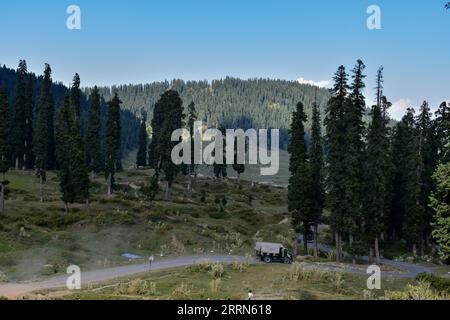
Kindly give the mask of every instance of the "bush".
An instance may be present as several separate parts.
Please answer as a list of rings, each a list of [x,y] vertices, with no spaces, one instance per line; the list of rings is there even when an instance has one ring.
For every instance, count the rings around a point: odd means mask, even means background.
[[[205,203],[206,201],[206,192],[205,190],[201,190],[200,202]]]
[[[442,278],[434,275],[433,274],[421,273],[416,276],[416,280],[420,282],[426,282],[430,283],[431,287],[436,290],[445,292],[450,293],[450,279],[446,278]]]
[[[175,288],[172,292],[171,297],[177,300],[183,300],[188,299],[191,293],[191,289],[190,286],[189,286],[183,282],[180,285]]]
[[[213,278],[214,279],[222,278],[224,274],[224,266],[220,263],[212,263],[207,259],[203,259],[193,265],[189,266],[188,269],[192,272],[198,272],[209,273]]]
[[[123,295],[155,295],[156,293],[156,283],[145,280],[135,279],[128,283],[121,283],[114,289],[114,293],[116,294]]]
[[[219,289],[221,283],[221,279],[219,278],[215,279],[212,279],[210,282],[210,289],[212,293],[216,293],[220,290]]]
[[[306,280],[310,278],[311,272],[311,271],[305,268],[304,264],[296,262],[294,262],[291,266],[289,270],[288,276],[289,280],[294,281]]]
[[[219,263],[216,263],[212,265],[211,266],[210,274],[212,275],[213,279],[217,279],[222,278],[222,277],[224,273],[224,267],[223,265]]]
[[[447,300],[450,298],[447,293],[440,292],[436,292],[431,289],[431,284],[427,282],[420,281],[417,285],[413,285],[409,284],[406,286],[404,291],[386,291],[384,298],[387,300]]]

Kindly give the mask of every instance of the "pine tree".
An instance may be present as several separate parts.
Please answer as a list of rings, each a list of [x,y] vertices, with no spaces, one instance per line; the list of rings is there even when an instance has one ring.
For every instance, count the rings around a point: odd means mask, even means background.
[[[36,117],[33,136],[33,148],[37,173],[40,183],[40,201],[42,202],[44,198],[43,190],[43,186],[46,179],[46,170],[50,170],[54,168],[55,164],[55,152],[54,129],[54,102],[51,90],[52,89],[51,68],[47,63],[45,66],[44,76],[41,85],[41,89],[37,104]]]
[[[365,233],[371,249],[374,244],[376,263],[380,265],[379,236],[384,230],[384,225],[385,219],[384,215],[385,205],[384,201],[386,197],[386,175],[385,177],[387,142],[383,112],[381,106],[377,104],[372,107],[372,121],[369,127],[367,139],[367,145],[366,162],[364,178],[365,183],[364,192]]]
[[[8,98],[6,89],[0,87],[0,172],[2,175],[0,182],[0,214],[5,213],[5,189],[8,182],[5,179],[5,174],[9,169],[8,152],[9,154],[8,135],[9,109],[8,104]]]
[[[78,74],[78,73],[76,73],[73,78],[70,90],[70,99],[73,106],[73,110],[75,114],[76,120],[77,118],[79,122],[80,121],[81,107],[81,99],[80,78]]]
[[[145,167],[147,164],[147,155],[148,141],[147,126],[146,128],[147,121],[147,117],[146,113],[142,110],[141,126],[140,124],[139,135],[138,149],[137,156],[136,165],[138,168],[141,167]]]
[[[304,240],[303,239],[305,253],[307,253],[308,246],[307,235],[310,231],[311,226],[314,222],[314,216],[312,198],[312,188],[311,173],[308,161],[307,151],[305,137],[304,123],[308,119],[304,111],[303,104],[299,101],[295,112],[293,113],[290,134],[290,143],[288,147],[288,151],[290,155],[290,164],[289,169],[291,173],[288,190],[288,209],[292,216],[292,223],[295,231],[303,234]]]
[[[182,101],[177,91],[169,90],[162,94],[155,106],[152,122],[153,135],[150,147],[149,155],[151,158],[151,164],[158,174],[161,172],[164,173],[164,179],[166,182],[165,198],[168,199],[169,193],[169,189],[179,171],[180,167],[173,163],[171,157],[171,152],[173,148],[178,142],[171,141],[171,136],[173,131],[184,126],[183,119],[184,119]]]
[[[425,250],[428,245],[431,234],[431,224],[433,217],[433,211],[429,204],[429,199],[434,186],[432,177],[438,165],[438,144],[435,125],[431,119],[431,113],[428,103],[424,101],[415,120],[418,133],[418,140],[419,146],[417,150],[420,162],[419,175],[420,197],[420,205],[424,214],[423,221],[423,227],[422,242],[420,243],[421,253],[423,255]]]
[[[190,164],[186,166],[186,164],[182,164],[182,172],[186,168],[187,173],[189,177],[188,188],[188,192],[191,192],[192,188],[193,180],[192,182],[193,176],[196,176],[196,172],[197,166],[195,162],[195,150],[194,145],[195,134],[194,130],[195,130],[194,126],[197,119],[197,115],[194,102],[192,101],[188,106],[187,124],[186,122],[189,133],[191,140],[191,155]]]
[[[449,264],[450,260],[450,161],[449,163],[440,165],[437,169],[433,177],[436,187],[431,196],[431,206],[435,211],[432,234],[435,241],[437,242],[439,250],[438,252],[442,260]]]
[[[227,176],[226,152],[226,140],[225,136],[226,130],[223,124],[220,124],[218,130],[222,133],[223,139],[223,149],[222,154],[223,152],[223,158],[222,163],[216,162],[213,163],[213,171],[214,175],[217,179],[222,178],[226,178]],[[216,157],[216,155],[214,152],[214,157]]]
[[[33,144],[32,146],[33,138],[33,100],[34,80],[32,74],[28,74],[26,78],[26,98],[24,108],[25,117],[24,136],[24,149],[23,170],[34,168],[34,161]]]
[[[436,138],[437,148],[438,160],[443,163],[450,161],[450,105],[445,102],[442,102],[435,114],[434,126],[436,131]]]
[[[403,127],[403,136],[400,140],[404,141],[404,148],[403,153],[398,154],[395,163],[403,163],[398,166],[399,172],[402,176],[402,184],[396,192],[399,200],[400,212],[402,213],[404,220],[402,224],[402,229],[403,237],[415,256],[417,253],[417,247],[421,242],[423,232],[424,216],[423,208],[420,203],[420,169],[422,165],[420,155],[417,151],[419,148],[419,140],[416,128],[415,129],[414,113],[414,109],[408,109],[399,126]]]
[[[235,152],[234,158],[234,162],[232,166],[233,170],[237,173],[237,181],[239,186],[240,186],[241,176],[242,173],[245,172],[245,164],[241,163],[241,164],[238,163],[237,148],[237,144],[235,141],[235,149],[234,154]]]
[[[75,192],[75,201],[80,202],[86,202],[89,211],[89,189],[90,185],[89,176],[86,164],[86,151],[81,133],[81,121],[80,117],[81,103],[80,76],[76,73],[73,79],[70,94],[71,110],[74,115],[74,124],[72,141],[71,162],[72,167],[71,167]]]
[[[71,107],[70,98],[67,94],[63,103],[60,107],[57,114],[55,126],[56,140],[56,152],[58,172],[59,181],[62,201],[64,202],[66,211],[67,213],[69,210],[69,204],[75,202],[76,192],[73,180],[73,178],[71,159],[72,142],[74,129],[74,115]]]
[[[112,194],[114,187],[114,176],[116,172],[118,167],[118,163],[120,156],[121,131],[120,106],[122,102],[118,96],[116,92],[112,100],[108,102],[108,117],[106,127],[106,163],[105,178],[107,179],[107,183],[108,195]]]
[[[101,140],[102,138],[101,109],[101,102],[98,88],[95,86],[89,97],[89,103],[88,120],[86,134],[85,138],[86,158],[86,162],[89,173],[90,172],[93,174],[98,174],[104,170],[104,158]]]
[[[351,102],[347,97],[349,87],[347,83],[348,77],[344,66],[340,66],[334,76],[334,85],[331,90],[332,96],[328,102],[327,112],[325,120],[326,131],[327,131],[326,139],[328,154],[328,173],[326,181],[327,197],[327,206],[330,212],[330,224],[335,233],[336,247],[336,260],[340,263],[342,256],[342,237],[344,232],[348,231],[348,226],[352,226],[353,220],[349,213],[353,210],[351,205],[353,195],[346,181],[348,175],[347,171],[348,167],[345,162],[346,154],[347,150],[346,145],[348,142],[346,134],[345,112]]]
[[[89,178],[85,163],[85,152],[83,146],[83,142],[80,133],[80,129],[79,121],[76,116],[75,105],[71,100],[69,95],[66,95],[63,103],[58,111],[55,129],[56,133],[56,151],[58,167],[58,174],[60,182],[60,188],[64,205],[65,203],[66,212],[69,211],[69,204],[76,202],[86,202],[87,206],[89,203]]]
[[[193,141],[195,132],[194,131],[194,125],[197,120],[197,116],[194,102],[191,102],[188,107],[187,123],[187,127],[189,131],[192,142],[191,145],[191,163],[189,166],[189,175],[194,175],[195,177],[196,171],[196,165],[194,159],[194,145]]]
[[[317,104],[317,100],[316,98],[313,105],[312,118],[311,137],[309,147],[309,158],[311,177],[311,188],[313,216],[314,236],[314,256],[318,256],[318,246],[317,241],[318,225],[321,221],[322,212],[324,207],[325,197],[323,182],[323,172],[324,168],[323,151],[321,127],[321,121],[319,108]]]
[[[9,136],[12,155],[16,170],[18,170],[24,165],[23,161],[25,152],[25,136],[26,116],[27,94],[27,66],[25,60],[20,60],[17,72],[17,77],[11,113],[10,132]]]
[[[365,144],[363,140],[365,132],[365,126],[363,120],[363,116],[366,110],[365,99],[363,92],[365,86],[364,82],[365,74],[364,76],[365,65],[361,60],[357,60],[356,66],[352,69],[352,82],[349,94],[349,100],[352,102],[345,105],[349,108],[345,112],[344,118],[345,123],[344,126],[346,141],[345,148],[346,146],[344,165],[347,172],[347,176],[343,182],[347,184],[347,188],[351,195],[348,200],[350,205],[347,214],[351,222],[346,228],[349,235],[349,243],[348,250],[355,255],[362,253],[358,244],[363,236],[361,232],[363,218],[361,214],[362,202],[362,182]]]

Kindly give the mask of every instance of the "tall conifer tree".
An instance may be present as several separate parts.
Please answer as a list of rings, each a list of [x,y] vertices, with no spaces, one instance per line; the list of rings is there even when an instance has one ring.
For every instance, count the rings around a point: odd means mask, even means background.
[[[182,128],[184,125],[184,120],[182,101],[177,91],[173,90],[168,90],[162,94],[155,106],[152,122],[153,135],[150,147],[149,156],[151,156],[151,165],[157,171],[158,177],[160,172],[164,174],[164,179],[166,182],[165,198],[167,199],[169,195],[169,189],[180,169],[180,166],[175,165],[172,161],[171,156],[171,152],[173,148],[178,142],[171,141],[171,135],[174,130]]]
[[[324,172],[323,146],[322,144],[321,121],[319,108],[317,103],[317,99],[316,97],[313,105],[312,118],[311,136],[309,148],[309,159],[311,175],[311,184],[312,206],[313,214],[314,238],[314,255],[318,256],[318,247],[317,240],[318,226],[321,221],[322,212],[324,207],[325,195],[323,182]]]
[[[5,175],[9,168],[10,163],[8,159],[9,148],[8,141],[8,129],[9,115],[8,98],[6,89],[0,87],[0,174],[2,174],[0,182],[0,214],[5,213],[5,190],[7,183],[5,180]]]
[[[106,165],[105,176],[107,180],[108,195],[112,194],[114,187],[114,176],[117,171],[118,167],[118,163],[120,156],[121,138],[121,127],[120,110],[120,106],[122,102],[118,96],[116,92],[112,100],[108,102],[108,117],[106,127]]]
[[[372,107],[372,120],[369,129],[367,139],[367,145],[366,164],[363,177],[365,182],[364,191],[365,234],[368,240],[369,246],[375,249],[376,263],[380,264],[379,238],[381,233],[385,231],[384,226],[385,219],[384,215],[385,205],[384,201],[386,197],[386,178],[385,174],[386,166],[385,159],[386,161],[387,142],[383,112],[380,105],[377,104]]]
[[[13,161],[14,161],[16,170],[17,170],[24,166],[23,160],[25,153],[25,138],[26,116],[27,94],[27,66],[25,60],[20,60],[17,72],[17,77],[12,107],[11,111],[10,132],[9,136]]]
[[[147,164],[147,154],[148,144],[147,123],[147,117],[146,113],[142,110],[141,122],[139,132],[138,150],[137,155],[136,165],[138,168],[141,167],[145,167]]]
[[[290,156],[290,165],[289,169],[291,173],[288,190],[288,209],[292,216],[292,223],[295,231],[303,234],[303,241],[305,253],[307,254],[308,245],[307,236],[310,231],[311,226],[314,222],[314,217],[312,197],[312,188],[311,173],[308,161],[304,125],[307,119],[304,109],[303,104],[299,102],[292,117],[292,122],[290,132],[290,142],[288,149]]]
[[[85,139],[86,156],[86,160],[88,171],[93,174],[97,174],[101,172],[104,168],[104,157],[102,145],[101,141],[102,137],[101,110],[101,101],[99,91],[96,85],[89,97],[89,102],[88,121]]]
[[[345,163],[347,138],[346,133],[345,112],[351,102],[347,97],[349,87],[347,82],[348,76],[344,66],[340,66],[334,76],[334,85],[331,91],[332,96],[328,102],[327,112],[325,122],[327,132],[326,139],[328,154],[328,171],[326,183],[327,193],[327,206],[330,211],[330,224],[335,233],[336,249],[336,260],[340,263],[342,256],[342,249],[343,235],[353,223],[353,219],[349,214],[352,210],[352,191],[346,182],[348,175],[347,170],[348,168]]]
[[[43,187],[46,177],[46,171],[55,168],[55,152],[54,129],[54,102],[51,90],[52,89],[51,68],[47,63],[45,66],[44,75],[41,85],[41,89],[37,103],[36,118],[34,126],[33,141],[33,147],[35,158],[36,169],[40,182],[40,200],[44,201]]]

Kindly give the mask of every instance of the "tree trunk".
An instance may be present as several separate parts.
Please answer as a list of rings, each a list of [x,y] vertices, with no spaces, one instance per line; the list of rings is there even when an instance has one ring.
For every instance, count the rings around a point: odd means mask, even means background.
[[[421,240],[421,244],[420,248],[421,256],[424,256],[425,254],[425,241],[423,237]]]
[[[86,206],[86,209],[88,213],[89,215],[91,211],[90,210],[90,203],[89,199],[86,199],[86,204],[85,202]]]
[[[43,187],[44,181],[42,173],[40,173],[39,178],[39,192],[40,202],[44,202],[44,185]]]
[[[308,255],[308,247],[307,236],[307,232],[305,231],[303,235],[303,243],[305,254],[306,255]]]
[[[188,193],[191,194],[192,188],[192,179],[193,181],[192,176],[192,174],[189,174],[188,188],[186,189],[188,189]]]
[[[379,243],[378,234],[375,238],[375,241],[374,246],[375,250],[376,264],[379,265],[380,265],[380,258]]]
[[[15,166],[15,170],[17,170],[18,172],[19,168],[19,157],[16,157]]]
[[[69,204],[66,202],[64,202],[64,204],[65,212],[68,213],[70,211]]]
[[[415,243],[414,243],[412,247],[412,252],[414,257],[417,256],[417,247]]]
[[[340,263],[340,237],[339,232],[336,231],[335,234],[336,250],[336,262],[339,263]]]
[[[0,185],[0,213],[3,214],[4,214],[5,210],[5,188],[2,182]]]
[[[349,235],[349,242],[350,246],[352,246],[354,241],[353,235]],[[352,264],[355,265],[356,263],[356,256],[354,255],[352,255]]]
[[[374,251],[372,247],[370,247],[369,252],[369,264],[372,264],[373,263]]]
[[[108,174],[107,183],[107,195],[112,195],[112,174],[110,173]]]
[[[166,181],[165,196],[165,200],[168,201],[169,199],[169,183],[170,182]]]
[[[318,256],[318,240],[317,242],[318,234],[318,225],[316,224],[314,224],[314,234],[313,251],[314,257],[317,258]]]

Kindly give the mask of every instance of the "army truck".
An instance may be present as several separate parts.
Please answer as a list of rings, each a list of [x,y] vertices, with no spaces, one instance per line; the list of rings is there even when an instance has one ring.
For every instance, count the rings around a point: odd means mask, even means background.
[[[255,248],[256,254],[260,259],[266,263],[277,262],[288,264],[292,263],[293,256],[291,252],[281,244],[277,243],[261,242],[256,242]]]

